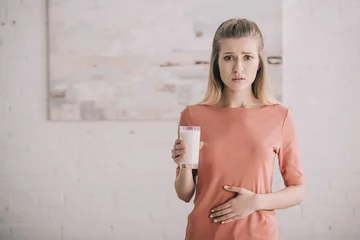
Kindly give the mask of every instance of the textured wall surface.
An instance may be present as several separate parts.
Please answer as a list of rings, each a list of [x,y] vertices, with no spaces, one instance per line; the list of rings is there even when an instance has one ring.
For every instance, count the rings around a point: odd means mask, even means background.
[[[193,206],[177,199],[173,187],[175,167],[170,158],[170,150],[175,138],[177,121],[157,122],[124,121],[120,122],[47,122],[47,109],[46,8],[44,0],[0,0],[0,240],[134,240],[145,239],[158,240],[167,239],[174,240],[183,239],[187,216]],[[360,240],[360,163],[359,139],[360,133],[359,82],[360,40],[359,1],[290,0],[284,2],[283,11],[284,101],[292,107],[299,134],[302,156],[307,177],[307,196],[302,205],[290,209],[277,212],[282,240]],[[276,173],[274,189],[281,189],[281,180]]]
[[[49,108],[50,120],[81,120],[86,121],[127,119],[176,120],[180,111],[187,105],[201,101],[205,93],[208,77],[212,39],[217,28],[222,22],[232,17],[246,17],[252,20],[256,19],[263,32],[268,56],[281,56],[282,22],[281,0],[261,1],[228,0],[225,4],[219,1],[200,1],[186,0],[181,2],[157,0],[153,1],[139,0],[124,3],[116,0],[89,1],[85,0],[71,0],[65,1],[49,0],[49,51],[50,59]],[[270,70],[276,96],[281,100],[281,65],[271,65]],[[259,3],[263,4],[262,8],[258,7]]]

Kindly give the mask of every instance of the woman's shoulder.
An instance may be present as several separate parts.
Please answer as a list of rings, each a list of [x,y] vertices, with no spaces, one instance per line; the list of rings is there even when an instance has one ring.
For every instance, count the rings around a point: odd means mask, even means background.
[[[278,103],[276,107],[281,115],[285,116],[285,117],[290,114],[291,114],[292,109],[291,108],[291,107],[287,105],[282,103]]]
[[[204,107],[204,106],[201,105],[203,104],[190,104],[188,105],[187,105],[184,107],[183,108],[181,112],[183,113],[181,114],[193,114],[191,113],[196,112],[200,109]]]
[[[282,103],[275,103],[277,104],[273,104],[274,108],[281,112],[286,114],[286,113],[290,111],[290,107]]]
[[[272,111],[269,111],[269,114],[277,118],[284,119],[288,116],[291,111],[291,108],[285,104],[283,103],[279,103],[275,103],[267,106]]]
[[[200,103],[196,103],[194,104],[190,104],[185,107],[183,111],[187,111],[191,113],[196,113],[203,112],[210,109],[211,107],[211,105],[204,104]]]
[[[264,109],[269,108],[274,109],[280,112],[287,113],[289,110],[290,112],[290,107],[289,107],[282,103],[272,103],[274,104],[270,104],[264,105],[260,107],[250,108],[245,108],[249,110],[254,109]],[[209,109],[222,109],[229,110],[229,108],[222,108],[212,105],[200,103],[196,103],[198,104],[191,104],[186,106],[184,110],[194,111],[198,110]]]
[[[188,117],[188,118],[197,120],[202,118],[207,117],[215,112],[209,111],[210,109],[208,105],[206,105],[197,103],[195,104],[191,104],[184,106],[181,112],[181,115],[184,117]]]
[[[244,111],[245,112],[249,114],[269,114],[278,116],[282,118],[286,117],[291,111],[290,107],[282,103],[277,103],[265,105],[261,107],[255,108],[221,108],[211,105],[200,103],[195,103],[197,104],[192,104],[186,105],[184,109],[183,108],[183,113],[185,113],[191,115],[216,114],[220,112],[231,113],[235,113]]]

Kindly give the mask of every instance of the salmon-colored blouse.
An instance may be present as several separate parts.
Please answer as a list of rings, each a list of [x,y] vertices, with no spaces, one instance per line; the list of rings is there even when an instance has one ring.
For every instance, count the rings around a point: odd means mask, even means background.
[[[201,126],[201,139],[204,143],[200,153],[197,182],[193,209],[189,215],[185,239],[190,240],[278,240],[278,226],[276,216],[274,211],[259,210],[244,218],[226,224],[214,223],[209,216],[211,209],[220,205],[235,197],[236,194],[223,189],[224,185],[242,187],[260,194],[271,193],[275,155],[278,154],[279,168],[286,186],[304,184],[303,172],[299,155],[297,138],[293,120],[289,109],[279,104],[266,106],[258,108],[218,108],[213,106],[196,104],[186,107],[181,113],[179,126]],[[179,175],[179,165],[176,170],[176,175]]]

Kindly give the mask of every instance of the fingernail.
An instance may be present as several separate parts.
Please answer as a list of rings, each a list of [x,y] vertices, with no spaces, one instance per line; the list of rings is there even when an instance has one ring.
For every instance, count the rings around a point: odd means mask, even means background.
[[[215,210],[211,210],[212,214],[214,211]]]
[[[213,215],[210,215],[210,218],[213,218]]]
[[[222,221],[221,224],[224,224],[226,222]]]
[[[216,219],[212,222],[217,222],[217,219]]]
[[[228,186],[224,186],[225,190],[226,189],[230,188]]]

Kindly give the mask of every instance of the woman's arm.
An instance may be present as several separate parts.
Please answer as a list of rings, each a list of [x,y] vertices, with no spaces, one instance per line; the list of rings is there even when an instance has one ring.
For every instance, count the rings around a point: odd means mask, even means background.
[[[301,159],[300,156],[298,142],[295,125],[292,116],[291,112],[288,108],[283,124],[281,142],[278,152],[279,168],[284,181],[285,188],[277,192],[266,194],[261,194],[258,196],[260,209],[267,209],[271,210],[276,209],[282,209],[291,207],[300,204],[303,200],[305,196],[305,182]]]
[[[194,194],[195,190],[195,185],[193,176],[192,169],[186,168],[180,168],[177,176],[175,180],[175,188],[178,198],[188,203],[190,201]]]
[[[179,147],[174,150],[173,160],[175,160],[178,165],[176,172],[176,178],[174,183],[176,192],[178,197],[182,200],[186,202],[190,202],[190,201],[193,196],[195,192],[195,186],[196,182],[197,170],[190,168],[179,168],[179,164],[182,159],[184,152],[178,152],[184,149]],[[179,122],[179,126],[194,126],[191,119],[190,108],[186,107],[181,113],[180,121]],[[178,136],[179,140],[176,144],[182,144],[182,140],[180,137],[180,132],[178,128]],[[202,147],[204,142],[200,142],[200,150]]]
[[[260,210],[276,210],[289,208],[296,205],[300,204],[303,200],[305,195],[305,189],[304,185],[292,185],[294,186],[289,186],[277,192],[266,194],[258,194],[256,195],[257,209]]]

